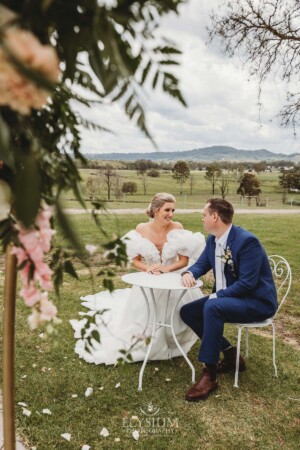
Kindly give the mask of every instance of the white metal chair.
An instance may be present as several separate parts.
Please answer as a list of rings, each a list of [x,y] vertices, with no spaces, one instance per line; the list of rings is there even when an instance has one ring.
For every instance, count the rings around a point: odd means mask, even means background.
[[[287,297],[291,286],[292,276],[290,266],[286,259],[278,255],[272,255],[268,257],[276,286],[278,301],[278,308],[274,316],[262,322],[244,323],[232,324],[238,326],[237,352],[236,359],[236,367],[234,381],[234,387],[238,388],[239,363],[242,331],[244,327],[246,331],[246,356],[247,358],[249,353],[248,346],[248,332],[249,328],[260,328],[268,326],[272,326],[273,334],[273,364],[275,371],[275,375],[277,378],[277,368],[275,360],[275,326],[274,319],[278,313]]]

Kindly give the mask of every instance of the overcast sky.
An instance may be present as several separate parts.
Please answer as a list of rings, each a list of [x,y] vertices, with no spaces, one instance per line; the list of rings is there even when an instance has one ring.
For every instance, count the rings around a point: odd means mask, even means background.
[[[214,145],[224,145],[242,149],[265,149],[278,153],[288,154],[300,151],[300,143],[294,139],[292,130],[281,129],[276,115],[285,100],[285,86],[278,80],[270,80],[264,84],[262,98],[263,105],[260,113],[257,102],[258,84],[257,79],[250,77],[238,58],[230,58],[222,55],[216,46],[206,44],[207,35],[205,29],[211,7],[220,4],[221,0],[189,0],[188,4],[182,6],[180,16],[170,15],[164,19],[161,30],[162,34],[171,38],[183,52],[178,75],[181,82],[181,89],[189,107],[183,108],[179,103],[160,91],[156,91],[145,97],[144,102],[147,118],[148,127],[161,152],[189,150]],[[84,112],[85,116],[115,131],[117,135],[87,131],[83,132],[82,150],[86,153],[139,152],[151,152],[156,151],[152,144],[125,115],[117,104],[105,107],[101,106]]]

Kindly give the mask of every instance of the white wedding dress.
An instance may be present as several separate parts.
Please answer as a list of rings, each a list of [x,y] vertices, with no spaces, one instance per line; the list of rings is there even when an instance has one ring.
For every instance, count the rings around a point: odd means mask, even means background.
[[[88,363],[114,365],[121,356],[120,350],[128,350],[134,341],[141,338],[130,353],[134,362],[143,360],[147,349],[144,336],[151,336],[151,324],[145,329],[148,317],[147,308],[143,295],[139,287],[135,286],[131,288],[119,289],[112,292],[104,291],[81,298],[83,306],[91,310],[79,315],[86,315],[95,316],[95,320],[85,332],[85,337],[89,336],[95,329],[99,331],[101,338],[101,344],[93,339],[93,345],[89,346],[90,352],[85,349],[86,342],[82,337],[81,333],[87,321],[86,317],[79,320],[69,320],[75,332],[74,336],[77,340],[75,352]],[[189,256],[189,266],[199,257],[205,246],[205,237],[200,233],[193,233],[189,231],[176,229],[169,232],[161,254],[153,243],[134,230],[129,232],[122,238],[126,244],[127,253],[129,261],[140,254],[147,265],[159,263],[165,266],[177,261],[177,254]],[[178,313],[175,312],[174,321],[174,327],[177,338],[184,351],[188,352],[197,339],[193,331],[184,324],[180,317],[179,312],[182,305],[204,296],[200,289],[193,289],[186,292],[178,306]],[[157,330],[149,358],[151,360],[162,360],[181,355],[173,339],[170,328],[161,327]],[[168,303],[166,290],[155,290],[157,313],[157,321],[169,324],[172,307],[178,298],[178,292],[171,293]],[[101,314],[102,310],[108,310]]]

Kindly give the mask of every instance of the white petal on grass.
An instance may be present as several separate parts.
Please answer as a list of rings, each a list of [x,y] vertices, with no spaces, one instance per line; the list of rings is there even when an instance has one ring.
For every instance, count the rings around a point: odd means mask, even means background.
[[[109,436],[110,433],[109,432],[107,429],[107,428],[104,427],[101,431],[100,434],[101,436],[105,437]]]
[[[119,384],[118,382],[115,386],[115,388],[119,388],[121,385],[120,381]]]
[[[23,411],[22,411],[25,416],[30,417],[32,413],[31,412],[31,411],[23,407]]]
[[[85,248],[88,252],[88,254],[89,252],[91,256],[92,255],[97,251],[98,247],[96,246],[91,244],[87,244],[86,246],[85,244]]]
[[[70,441],[71,439],[71,434],[69,433],[63,433],[62,435],[61,433],[61,438],[62,436],[65,440]]]
[[[85,392],[85,397],[87,397],[91,396],[93,392],[93,388],[92,387],[88,387]]]
[[[135,416],[135,415],[130,418],[134,420],[139,420],[138,417],[139,416]]]
[[[20,378],[24,379],[28,376],[26,375],[24,375]]]
[[[105,388],[103,386],[99,388],[99,390],[103,390]]]
[[[79,396],[76,394],[72,394],[71,398],[72,397],[73,398],[77,398]]]
[[[47,408],[46,408],[42,410],[42,413],[47,415],[51,415],[52,414],[50,410]]]
[[[82,450],[90,450],[91,447],[88,445],[83,445],[81,449]]]
[[[166,378],[167,383],[168,382],[172,380],[170,378]]]
[[[17,403],[20,407],[21,406],[27,407],[28,405],[24,402],[19,402]]]
[[[139,441],[139,431],[138,430],[134,430],[132,433],[133,438],[137,441],[138,439]]]
[[[117,439],[116,437],[114,441],[116,442],[120,442],[120,438],[118,437]]]

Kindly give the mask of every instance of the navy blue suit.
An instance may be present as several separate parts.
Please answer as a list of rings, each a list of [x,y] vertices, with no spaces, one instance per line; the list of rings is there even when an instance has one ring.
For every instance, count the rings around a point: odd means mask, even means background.
[[[259,240],[251,233],[237,226],[232,225],[227,241],[226,248],[230,249],[233,264],[225,264],[224,271],[227,287],[217,292],[217,298],[206,297],[187,304],[182,307],[180,313],[182,319],[202,340],[199,353],[199,361],[209,364],[218,364],[220,351],[225,349],[231,344],[223,337],[224,323],[237,323],[241,322],[246,323],[265,320],[275,314],[277,307],[277,301],[276,290],[269,263],[266,253]],[[212,268],[215,276],[215,237],[209,234],[204,251],[196,262],[188,269],[197,280]]]

